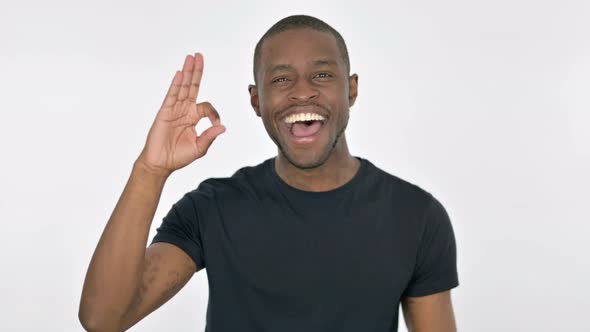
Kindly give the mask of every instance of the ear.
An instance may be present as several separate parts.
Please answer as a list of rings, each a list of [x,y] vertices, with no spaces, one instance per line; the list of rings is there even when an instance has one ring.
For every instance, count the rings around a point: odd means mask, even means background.
[[[354,105],[358,92],[358,74],[354,74],[349,77],[349,107],[351,107]]]
[[[258,117],[260,117],[259,102],[258,94],[256,85],[249,84],[248,89],[250,96],[250,101],[251,105],[255,112]]]

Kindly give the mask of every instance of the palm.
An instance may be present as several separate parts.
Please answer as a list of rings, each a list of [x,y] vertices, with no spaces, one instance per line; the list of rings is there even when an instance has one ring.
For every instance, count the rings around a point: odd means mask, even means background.
[[[150,131],[146,145],[142,154],[143,161],[155,168],[171,172],[187,165],[193,161],[205,155],[212,141],[226,129],[220,124],[219,116],[213,107],[208,103],[195,104],[202,74],[203,64],[202,56],[198,54],[193,57],[187,55],[182,72],[177,72],[170,87],[166,97]],[[195,127],[197,122],[207,116],[213,125],[198,136]]]

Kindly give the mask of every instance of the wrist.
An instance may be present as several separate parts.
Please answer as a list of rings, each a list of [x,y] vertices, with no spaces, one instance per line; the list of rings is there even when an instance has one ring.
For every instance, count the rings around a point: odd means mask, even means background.
[[[139,158],[134,162],[132,172],[142,177],[147,177],[157,181],[166,181],[169,176],[170,176],[172,172],[164,169],[154,167],[149,165]]]

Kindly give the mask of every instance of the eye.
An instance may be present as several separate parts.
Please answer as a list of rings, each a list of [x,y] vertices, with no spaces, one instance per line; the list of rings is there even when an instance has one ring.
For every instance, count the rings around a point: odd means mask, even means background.
[[[321,78],[329,78],[333,76],[329,73],[323,72],[316,74],[316,77]]]
[[[274,84],[275,83],[280,83],[285,82],[289,79],[286,77],[279,77],[274,79],[270,82]]]

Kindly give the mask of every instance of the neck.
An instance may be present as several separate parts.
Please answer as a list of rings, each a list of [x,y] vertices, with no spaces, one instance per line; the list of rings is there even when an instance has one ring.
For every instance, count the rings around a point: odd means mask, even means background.
[[[351,180],[357,172],[360,166],[360,161],[349,153],[344,135],[343,134],[336,146],[324,164],[318,167],[311,169],[302,169],[298,168],[289,162],[279,150],[275,163],[275,170],[281,179],[291,186],[301,190],[315,192],[327,191],[335,189],[345,184]]]

